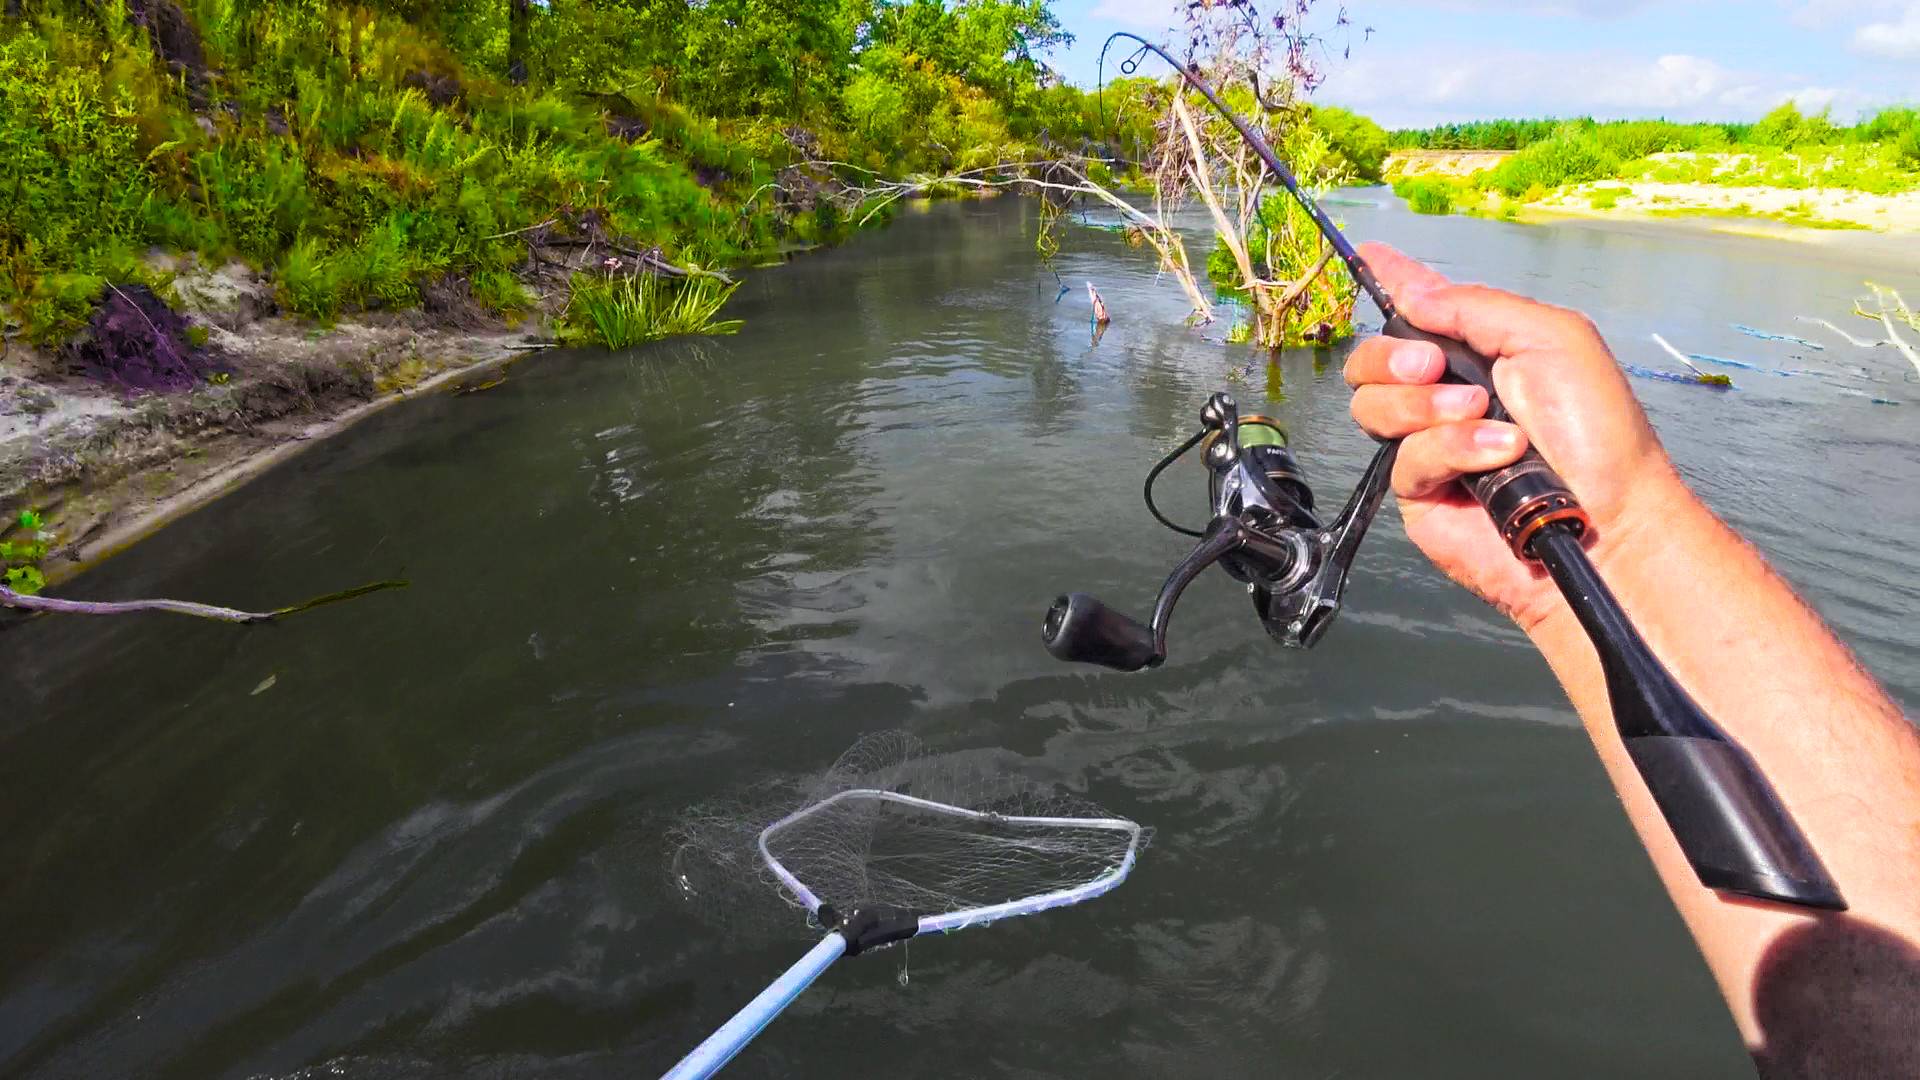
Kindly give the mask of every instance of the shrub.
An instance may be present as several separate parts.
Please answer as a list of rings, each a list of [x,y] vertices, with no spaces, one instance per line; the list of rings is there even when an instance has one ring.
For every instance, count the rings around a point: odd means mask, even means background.
[[[1417,213],[1435,215],[1444,215],[1452,212],[1457,192],[1456,184],[1440,177],[1413,176],[1398,178],[1393,185],[1393,193],[1406,200],[1410,209]]]
[[[1567,133],[1533,145],[1508,158],[1483,176],[1484,185],[1509,196],[1533,198],[1527,193],[1616,175],[1620,160],[1591,135]]]

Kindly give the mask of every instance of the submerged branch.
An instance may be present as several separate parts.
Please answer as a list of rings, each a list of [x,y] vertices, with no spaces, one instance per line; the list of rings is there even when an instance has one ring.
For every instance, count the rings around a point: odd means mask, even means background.
[[[1860,348],[1873,348],[1892,343],[1884,341],[1876,341],[1857,338],[1832,322],[1826,319],[1801,315],[1795,317],[1799,320],[1823,326],[1831,330],[1852,346]]]
[[[352,599],[381,590],[408,587],[405,580],[386,580],[363,585],[267,612],[252,612],[202,603],[164,599],[152,599],[116,602],[67,600],[35,595],[29,597],[0,585],[0,606],[38,612],[91,615],[112,615],[156,611],[242,624],[262,623],[329,604]]]

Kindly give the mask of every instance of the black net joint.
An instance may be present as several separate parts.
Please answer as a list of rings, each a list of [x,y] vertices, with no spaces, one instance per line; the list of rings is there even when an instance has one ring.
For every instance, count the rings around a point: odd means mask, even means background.
[[[908,908],[886,905],[870,905],[853,908],[844,915],[830,904],[822,904],[816,913],[817,920],[824,928],[837,932],[847,941],[847,956],[857,956],[867,951],[910,939],[918,934],[921,913]]]

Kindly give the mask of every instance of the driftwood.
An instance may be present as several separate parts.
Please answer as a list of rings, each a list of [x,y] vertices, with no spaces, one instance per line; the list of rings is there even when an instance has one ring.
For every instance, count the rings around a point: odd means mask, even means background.
[[[1685,355],[1673,346],[1660,333],[1652,333],[1652,340],[1693,375],[1696,380],[1703,384],[1729,387],[1733,386],[1731,378],[1723,374],[1712,374],[1704,372]]]
[[[602,246],[636,260],[640,269],[662,276],[682,279],[694,277],[712,278],[728,284],[734,283],[731,276],[723,272],[680,266],[667,261],[658,247],[639,250],[602,240],[548,237],[539,241],[542,247],[575,247],[584,248]]]
[[[253,612],[193,602],[164,599],[152,599],[116,602],[98,602],[67,600],[35,595],[24,595],[0,585],[0,606],[38,612],[89,615],[112,615],[156,611],[242,624],[263,623],[328,604],[352,599],[374,592],[408,586],[408,581],[389,580],[372,583],[311,599],[298,604],[265,612]]]

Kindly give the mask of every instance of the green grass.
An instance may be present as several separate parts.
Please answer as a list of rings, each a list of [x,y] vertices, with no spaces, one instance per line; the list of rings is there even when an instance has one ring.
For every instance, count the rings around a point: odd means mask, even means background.
[[[481,305],[507,313],[531,306],[513,271],[528,257],[522,233],[547,221],[560,237],[609,236],[700,266],[745,262],[764,251],[841,239],[853,224],[821,199],[787,201],[780,171],[804,156],[852,162],[893,177],[1040,157],[1047,145],[1150,145],[1153,115],[1143,106],[1152,80],[1120,80],[1101,106],[1072,86],[1041,86],[1039,66],[1005,42],[1045,40],[1048,20],[1005,0],[917,9],[913,20],[870,25],[860,40],[830,0],[754,5],[748,19],[738,4],[654,5],[559,0],[532,5],[528,26],[514,27],[505,0],[374,0],[363,7],[296,0],[178,0],[204,51],[205,69],[170,65],[118,0],[31,0],[23,17],[0,18],[0,313],[44,345],[69,339],[106,283],[165,283],[141,264],[152,248],[243,260],[268,273],[284,310],[323,322],[353,311],[418,304],[424,284],[449,276],[465,281]],[[1355,117],[1356,154],[1368,149],[1366,125]]]
[[[720,335],[737,333],[743,323],[737,320],[720,320],[716,316],[739,285],[710,277],[696,277],[673,282],[649,273],[615,280],[576,279],[570,305],[558,328],[561,341],[570,345],[596,345],[618,350],[676,335]]]

